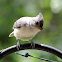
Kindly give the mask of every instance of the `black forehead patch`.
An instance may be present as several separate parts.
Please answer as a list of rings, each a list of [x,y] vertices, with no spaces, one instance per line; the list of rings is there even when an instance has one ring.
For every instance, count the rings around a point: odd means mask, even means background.
[[[43,25],[44,21],[42,19],[40,22],[40,27],[43,28]]]

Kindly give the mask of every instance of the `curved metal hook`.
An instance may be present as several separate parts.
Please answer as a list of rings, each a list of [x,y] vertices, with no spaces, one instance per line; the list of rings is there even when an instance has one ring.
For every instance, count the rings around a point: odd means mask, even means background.
[[[27,43],[29,44],[20,44],[20,49],[19,50],[31,49],[33,49],[42,50],[53,54],[61,58],[62,60],[62,51],[59,50],[53,47],[43,44],[36,44],[35,42],[35,48],[30,47],[31,45],[31,43]],[[0,59],[1,59],[10,54],[14,52],[19,51],[17,49],[17,45],[16,45],[9,47],[3,50],[1,50],[0,55]]]

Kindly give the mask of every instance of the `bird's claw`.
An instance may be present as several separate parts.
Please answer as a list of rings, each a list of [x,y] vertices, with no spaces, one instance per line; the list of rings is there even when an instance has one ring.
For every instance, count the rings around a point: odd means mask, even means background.
[[[34,48],[35,48],[35,44],[32,40],[31,42],[31,47]]]
[[[20,44],[18,40],[17,45],[17,50],[21,49],[20,48]]]

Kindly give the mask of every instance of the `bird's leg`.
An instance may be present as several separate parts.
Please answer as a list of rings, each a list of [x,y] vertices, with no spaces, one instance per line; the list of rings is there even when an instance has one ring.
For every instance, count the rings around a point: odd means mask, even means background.
[[[17,45],[17,50],[21,49],[20,48],[20,44],[19,41],[21,40],[18,40]]]
[[[31,42],[31,47],[34,48],[35,48],[35,44],[32,40]]]

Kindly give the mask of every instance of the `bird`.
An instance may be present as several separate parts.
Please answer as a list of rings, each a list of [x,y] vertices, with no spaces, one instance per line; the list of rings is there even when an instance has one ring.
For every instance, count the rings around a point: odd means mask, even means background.
[[[21,17],[20,19],[16,20],[16,21],[13,26],[13,30],[15,30],[11,33],[10,33],[9,37],[15,36],[18,41],[17,45],[18,45],[17,47],[18,51],[20,46],[19,43],[20,40],[25,41],[31,41],[32,39],[33,38],[34,38],[36,34],[42,30],[43,28],[44,21],[42,13],[40,13],[35,17]],[[33,41],[32,43],[34,44]]]

